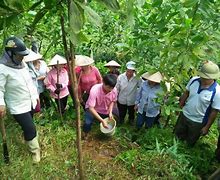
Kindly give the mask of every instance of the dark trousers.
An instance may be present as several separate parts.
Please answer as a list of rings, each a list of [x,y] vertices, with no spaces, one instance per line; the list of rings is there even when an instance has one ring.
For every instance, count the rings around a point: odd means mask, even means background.
[[[128,116],[129,114],[128,120],[129,118],[129,123],[133,123],[134,121],[135,112],[134,107],[135,105],[128,106],[126,105],[121,104],[118,102],[117,102],[119,113],[119,121],[122,125],[124,122],[124,120],[127,112],[128,110]]]
[[[93,122],[95,118],[91,112],[87,109],[86,109],[84,117],[85,117],[85,121],[83,126],[83,130],[85,133],[89,133],[87,132],[91,131],[91,129]],[[107,115],[98,113],[103,119],[108,117],[108,113]]]
[[[50,107],[51,105],[51,100],[48,90],[45,90],[45,91],[39,94],[40,102],[41,109],[42,108],[46,108],[46,109]]]
[[[13,116],[18,123],[21,127],[23,131],[24,135],[24,139],[27,141],[29,141],[36,137],[37,133],[36,134],[36,129],[33,119],[33,111],[29,111],[31,112],[28,112],[20,114],[13,115]]]
[[[71,85],[68,85],[68,87],[69,93],[73,102],[75,102],[75,100],[73,90]]]
[[[150,117],[146,116],[146,112],[141,113],[143,114],[139,113],[138,113],[137,117],[137,121],[136,125],[139,130],[145,123],[145,128],[151,128],[153,125],[155,121],[156,117]]]
[[[220,133],[218,137],[217,148],[215,152],[216,156],[216,158],[220,163]]]
[[[58,111],[59,113],[60,109],[62,114],[65,112],[67,103],[68,95],[62,98],[60,98],[60,106],[59,108],[59,103],[58,99],[55,99],[56,105],[57,103]]]
[[[181,112],[178,118],[177,122],[175,126],[174,132],[177,137],[178,138],[182,140],[186,140],[188,144],[188,145],[193,146],[195,146],[194,145],[200,137],[201,133],[201,130],[204,126],[204,124],[202,123],[193,122],[183,115],[183,113]]]

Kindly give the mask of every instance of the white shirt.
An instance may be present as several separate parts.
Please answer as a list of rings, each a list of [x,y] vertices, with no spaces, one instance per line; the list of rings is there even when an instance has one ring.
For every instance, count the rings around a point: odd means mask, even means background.
[[[31,111],[31,109],[36,107],[38,96],[37,90],[33,83],[30,75],[27,69],[25,68],[20,69],[16,69],[0,64],[0,105],[6,105],[9,109],[11,114],[20,114],[25,113]]]
[[[141,79],[137,79],[135,75],[129,80],[127,79],[126,72],[118,76],[116,87],[118,91],[118,102],[121,104],[130,106],[135,104],[136,94],[137,94],[137,90],[141,83]]]
[[[192,81],[199,77],[193,77],[188,83],[186,87],[186,88],[189,92],[189,97],[188,97],[185,105],[183,108],[183,114],[189,119],[194,122],[202,123],[208,107],[209,107],[210,103],[211,105],[211,107],[214,109],[220,110],[220,87],[217,83],[216,89],[216,92],[214,96],[212,104],[211,104],[211,99],[213,93],[214,92],[207,89],[203,89],[199,94],[198,91],[198,90],[200,86],[200,82],[197,80],[192,83]]]

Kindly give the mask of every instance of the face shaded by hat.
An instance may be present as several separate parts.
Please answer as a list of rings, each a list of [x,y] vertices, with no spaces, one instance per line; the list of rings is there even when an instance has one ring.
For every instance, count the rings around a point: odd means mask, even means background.
[[[26,63],[27,62],[38,60],[42,58],[42,55],[38,53],[36,53],[33,51],[29,49],[26,50],[29,50],[29,53],[26,57],[25,55],[23,59]]]
[[[145,79],[153,82],[159,83],[163,80],[163,76],[162,75],[159,71],[153,74],[147,72],[142,75],[141,77]]]
[[[110,61],[103,66],[108,67],[121,67],[121,65],[116,62],[117,61],[112,60]]]
[[[211,61],[205,61],[202,66],[200,70],[199,69],[198,74],[201,78],[208,79],[219,79],[220,75],[219,69],[218,65],[214,63]]]
[[[67,62],[65,58],[57,54],[51,59],[51,60],[48,65],[49,66],[53,66],[59,64],[59,65],[64,64],[68,63]]]
[[[91,58],[87,56],[81,55],[75,55],[75,59],[76,57],[75,62],[76,66],[87,66],[92,64],[93,62],[94,64],[94,60]]]
[[[126,68],[130,70],[135,70],[136,69],[135,64],[136,66],[136,63],[132,61],[130,61],[126,63]]]

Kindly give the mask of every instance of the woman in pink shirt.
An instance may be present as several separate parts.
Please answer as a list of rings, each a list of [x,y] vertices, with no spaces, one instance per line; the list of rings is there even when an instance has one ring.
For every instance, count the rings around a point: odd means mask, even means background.
[[[89,96],[90,91],[93,86],[102,82],[102,78],[100,73],[98,69],[94,66],[90,65],[94,62],[94,60],[86,56],[80,55],[76,55],[76,65],[81,67],[77,70],[78,81],[78,85],[79,99],[84,109],[85,109],[85,104]]]
[[[49,64],[49,66],[52,66],[52,69],[48,72],[47,76],[44,81],[46,87],[50,92],[51,97],[53,97],[54,98],[58,108],[58,110],[61,109],[61,111],[62,115],[65,111],[66,109],[68,94],[69,96],[68,83],[69,79],[67,70],[65,68],[65,64],[67,63],[66,59],[61,56],[57,55],[55,55],[52,59]],[[59,100],[60,102],[60,109],[59,106]],[[58,99],[58,94],[59,96],[60,99]],[[56,74],[59,73],[59,76]],[[57,63],[58,61],[58,65],[57,67]]]

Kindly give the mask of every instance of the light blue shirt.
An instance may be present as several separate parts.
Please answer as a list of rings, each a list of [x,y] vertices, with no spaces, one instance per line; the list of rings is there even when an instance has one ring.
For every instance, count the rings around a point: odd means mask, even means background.
[[[156,117],[160,112],[160,104],[156,102],[156,98],[158,98],[158,94],[162,92],[162,89],[159,83],[158,85],[151,87],[150,85],[149,87],[148,81],[144,81],[146,82],[143,82],[137,94],[136,100],[135,103],[138,107],[138,112],[142,114],[144,112],[146,112],[146,116],[151,117]]]

